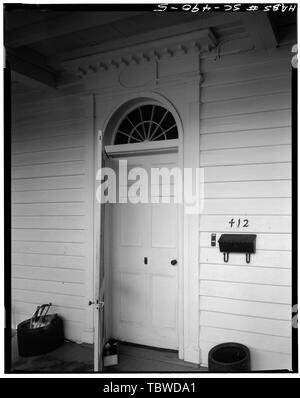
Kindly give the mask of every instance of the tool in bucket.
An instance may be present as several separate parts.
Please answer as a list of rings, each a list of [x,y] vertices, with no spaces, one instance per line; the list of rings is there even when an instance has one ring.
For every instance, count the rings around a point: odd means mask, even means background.
[[[43,327],[48,325],[50,322],[51,321],[47,320],[46,316],[49,310],[52,305],[52,303],[48,303],[50,304],[44,304],[40,306],[37,306],[37,308],[33,315],[32,316],[30,322],[30,328],[34,329],[37,328]]]

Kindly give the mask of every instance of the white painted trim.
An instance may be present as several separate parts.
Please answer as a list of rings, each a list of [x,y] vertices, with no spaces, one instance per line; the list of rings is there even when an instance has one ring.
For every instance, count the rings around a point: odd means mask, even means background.
[[[151,104],[159,105],[162,106],[171,112],[174,118],[178,128],[179,137],[180,143],[183,139],[183,128],[182,119],[180,118],[178,110],[173,106],[166,96],[164,96],[153,91],[133,91],[128,89],[126,93],[112,92],[104,94],[102,93],[96,94],[96,104],[98,98],[102,101],[107,101],[108,99],[114,104],[107,115],[99,125],[104,131],[104,143],[111,145],[114,141],[117,126],[126,114],[132,110],[137,106],[141,106]],[[105,136],[105,133],[112,120],[113,122],[113,134],[111,134],[108,140]],[[117,101],[113,100],[117,98]],[[116,106],[115,102],[117,102]]]
[[[178,305],[178,356],[181,360],[185,357],[183,355],[184,349],[183,345],[184,341],[183,338],[184,320],[183,307],[184,297],[183,284],[181,282],[182,275],[184,274],[183,267],[183,226],[183,204],[179,206],[179,210],[177,214],[178,220],[178,232],[177,236],[178,246],[178,287],[177,291],[178,299],[177,303]],[[108,219],[106,223],[108,239],[103,238],[108,250],[104,255],[105,259],[105,272],[109,274],[110,282],[111,284],[111,275],[112,265],[110,261],[110,251],[111,233],[112,208],[108,206],[107,211]],[[183,158],[182,153],[182,145],[180,148],[181,139],[174,140],[174,145],[169,149],[164,149],[166,153],[178,152],[177,166],[182,167],[182,162]],[[162,152],[158,147],[156,150],[150,149],[149,151],[145,150],[131,152],[137,156],[146,154],[148,155],[157,154]],[[119,156],[121,157],[126,154],[121,152],[116,154],[115,158]],[[108,327],[111,333],[112,327],[110,323]],[[160,141],[157,143],[162,143],[166,141]],[[112,294],[112,289],[108,289]],[[136,144],[127,144],[130,146]],[[111,310],[111,301],[109,304]],[[112,316],[109,321],[112,322]],[[180,135],[182,138],[182,130]],[[107,167],[109,164],[109,160],[108,162]]]
[[[179,337],[178,346],[178,355],[179,359],[184,359],[184,294],[185,294],[183,282],[184,266],[184,256],[183,258],[184,247],[183,246],[184,242],[183,238],[184,234],[184,206],[180,205],[178,213],[178,262],[179,266],[178,271],[178,339]],[[184,132],[181,124],[178,128],[179,137],[178,150],[178,166],[182,171],[184,166],[183,157],[183,136]]]
[[[168,90],[173,90],[173,86],[162,86],[160,91],[165,94],[161,95],[156,92],[142,92],[134,93],[130,92],[112,95],[96,95],[100,103],[105,103],[106,112],[100,114],[96,122],[98,128],[111,133],[114,128],[127,109],[127,103],[129,107],[134,102],[139,105],[146,101],[152,100],[159,103],[172,113],[177,124],[179,136],[178,147],[178,161],[180,167],[199,167],[200,150],[199,145],[199,127],[200,119],[199,86],[201,77],[199,72],[198,80],[192,79],[188,82],[178,82],[177,86],[182,96],[181,103],[177,110],[172,103],[172,95],[168,96]],[[191,362],[200,364],[199,333],[200,329],[199,322],[199,288],[198,284],[199,276],[199,216],[186,214],[182,208],[180,216],[179,257],[179,322],[178,326],[179,338],[179,358]],[[112,135],[106,138],[104,132],[104,143],[112,143]],[[190,131],[195,141],[188,135]],[[113,119],[113,129],[110,123]],[[105,268],[111,265],[106,263]],[[192,117],[196,117],[193,122]]]
[[[99,321],[100,313],[98,309],[98,305],[96,305],[96,301],[100,299],[100,288],[101,290],[100,278],[101,256],[102,256],[101,249],[101,204],[97,200],[95,194],[94,205],[94,243],[95,247],[94,266],[94,284],[95,288],[94,293],[94,300],[95,304],[93,305],[94,311],[94,332],[95,336],[94,341],[94,371],[97,372],[102,369],[101,350],[101,326]],[[102,167],[102,152],[103,132],[99,129],[96,135],[96,142],[95,146],[96,154],[96,173],[99,168]]]
[[[88,73],[94,73],[100,70],[106,71],[112,68],[121,67],[134,63],[148,62],[152,59],[157,59],[167,56],[176,56],[179,54],[184,54],[190,51],[209,50],[216,47],[218,41],[210,28],[204,29],[172,36],[166,38],[162,38],[135,45],[104,52],[65,61],[62,64],[64,68],[85,77]]]
[[[85,120],[85,128],[87,132],[85,136],[86,154],[86,161],[85,161],[87,173],[85,196],[86,228],[85,252],[86,264],[85,293],[84,297],[86,310],[84,327],[82,333],[82,341],[93,343],[94,337],[94,311],[92,306],[88,306],[89,300],[94,300],[94,282],[95,278],[94,271],[95,267],[94,262],[94,190],[95,186],[94,177],[94,143],[94,100],[92,95],[85,95],[81,97],[84,106]],[[90,148],[93,151],[89,152]]]
[[[103,128],[105,132],[108,125],[115,114],[124,104],[128,103],[132,100],[136,100],[140,104],[150,103],[152,98],[152,103],[156,103],[168,109],[173,115],[177,125],[179,138],[178,139],[144,143],[117,145],[108,145],[104,147],[110,157],[124,155],[129,152],[133,154],[142,153],[155,153],[163,151],[167,152],[178,151],[178,165],[181,169],[183,166],[183,130],[182,123],[177,111],[167,99],[155,93],[151,93],[147,92],[140,95],[143,98],[149,98],[149,101],[139,101],[139,97],[135,95],[130,98],[127,97],[127,101],[118,104],[109,115],[104,124]],[[178,279],[179,283],[178,288],[178,344],[179,358],[184,359],[184,338],[183,334],[184,326],[184,304],[184,293],[182,279],[184,273],[183,254],[183,238],[184,234],[183,227],[183,206],[180,206],[180,209],[178,213]],[[110,256],[108,252],[105,255],[105,261],[106,273],[109,273],[111,269],[111,265],[109,260]],[[110,220],[111,212],[109,208],[106,214]],[[111,139],[108,141],[112,142],[114,136],[113,133]],[[106,248],[110,247],[109,246],[108,242],[106,242]],[[111,325],[108,325],[108,330],[111,330]],[[106,222],[105,226],[108,226],[110,222]],[[116,120],[116,126],[120,120]],[[125,109],[128,112],[129,107]],[[108,234],[110,233],[106,230]]]
[[[168,152],[172,151],[177,150],[179,143],[179,139],[171,139],[169,140],[154,141],[135,143],[126,144],[118,145],[109,145],[105,146],[105,151],[110,157],[114,157],[124,155],[129,155],[134,154],[137,152],[140,154],[146,153],[148,154],[154,152],[154,153],[163,152]]]
[[[110,248],[111,242],[110,237],[106,235],[108,235],[112,224],[111,216],[111,209],[109,204],[104,204],[103,207],[103,219],[102,217],[104,235],[103,233],[103,252],[104,270],[105,278],[107,286],[111,286],[111,252]],[[111,289],[105,289],[104,294],[105,310],[104,314],[105,332],[105,339],[111,336],[111,328],[112,298],[112,294]],[[112,167],[111,160],[105,157],[104,158],[104,167]]]
[[[183,323],[184,327],[184,333],[183,331],[184,340],[183,344],[184,348],[184,360],[190,362],[200,364],[200,350],[199,346],[200,338],[199,301],[199,214],[191,215],[187,213],[185,205],[183,221],[184,225],[183,230],[183,254],[184,272],[183,276],[184,292],[184,299],[183,308],[184,319]],[[183,155],[183,163],[185,168],[189,167],[194,169],[200,166],[200,136],[199,132],[200,128],[200,93],[200,78],[198,85],[193,82],[185,86],[185,93],[181,93],[185,96],[185,102],[186,106],[185,113],[185,121],[184,125],[185,129]]]

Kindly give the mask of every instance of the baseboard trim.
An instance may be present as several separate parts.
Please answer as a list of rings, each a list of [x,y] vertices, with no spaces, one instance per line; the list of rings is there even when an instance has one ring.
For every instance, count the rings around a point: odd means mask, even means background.
[[[94,332],[93,328],[85,328],[87,329],[83,329],[82,334],[82,342],[92,344],[94,343]]]
[[[184,361],[190,362],[195,364],[200,365],[200,351],[199,347],[189,347],[185,349],[184,350]]]

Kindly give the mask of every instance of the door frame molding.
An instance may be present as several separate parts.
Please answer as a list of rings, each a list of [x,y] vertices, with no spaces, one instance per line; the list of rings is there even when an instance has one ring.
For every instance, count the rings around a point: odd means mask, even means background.
[[[117,102],[102,125],[104,138],[104,148],[107,144],[112,144],[112,140],[114,136],[113,131],[110,132],[111,137],[107,137],[109,127],[112,120],[115,127],[121,118],[131,107],[133,102],[140,106],[140,105],[152,103],[156,103],[168,109],[172,114],[176,122],[178,130],[178,139],[145,143],[141,143],[139,152],[135,144],[123,145],[125,155],[128,150],[129,145],[135,147],[136,153],[142,155],[146,153],[161,153],[161,151],[173,152],[175,148],[178,153],[178,159],[177,163],[179,168],[183,169],[183,143],[184,131],[182,121],[176,109],[170,101],[160,94],[152,92],[145,92],[138,95],[133,94],[125,97]],[[184,249],[183,245],[184,227],[184,221],[183,217],[184,213],[183,204],[180,204],[178,214],[178,305],[178,350],[180,359],[184,359],[184,301],[184,285],[183,281],[184,273]],[[109,284],[111,284],[110,269],[111,271],[110,252],[108,243],[104,237],[104,252],[105,271],[109,276]],[[110,234],[109,226],[111,225],[111,212],[104,209],[104,219],[106,236]],[[111,319],[106,319],[109,323],[107,330],[111,334]],[[108,308],[112,311],[111,298],[107,297],[109,304]],[[117,148],[118,155],[120,155],[121,149]],[[122,109],[122,114],[118,113],[118,109]],[[109,145],[109,149],[112,151],[112,145]],[[114,120],[115,115],[117,115],[116,119]],[[98,128],[97,118],[96,123]]]
[[[178,347],[178,352],[183,351],[183,348],[181,338],[183,335],[183,319],[182,314],[183,308],[181,307],[183,302],[182,289],[180,292],[180,277],[183,273],[182,242],[181,236],[183,229],[183,222],[182,218],[183,210],[183,204],[179,204],[177,214],[177,237],[178,269],[177,280],[178,284],[177,289],[177,304],[178,308],[177,319]],[[106,253],[104,253],[105,270],[109,275],[110,285],[108,290],[112,292],[111,278],[112,264],[110,260],[111,249],[109,249],[109,245],[113,238],[112,232],[112,224],[113,210],[109,206],[106,215],[108,215],[106,224],[107,230],[105,230],[106,234],[104,237],[104,251],[107,247]],[[149,146],[145,142],[144,149],[145,150],[135,151],[135,155],[143,157],[143,155],[158,155],[162,153],[158,147],[154,149]],[[176,166],[181,167],[180,165],[179,140],[172,140],[177,142],[176,150],[173,143],[168,150],[165,150],[165,146],[163,145],[164,153],[170,154],[177,153],[178,155]],[[111,160],[115,160],[119,158],[126,157],[128,153],[127,148],[124,148],[124,152],[118,150],[118,154],[114,157],[110,157]],[[112,320],[112,316],[111,314],[109,328],[111,337]],[[112,307],[110,301],[110,309]],[[128,145],[134,145],[133,143]],[[146,150],[147,146],[148,146],[148,150]],[[126,147],[125,143],[123,146]]]
[[[178,119],[177,127],[182,127],[182,135],[179,147],[179,161],[183,167],[195,168],[200,167],[200,86],[202,78],[201,71],[200,54],[207,53],[219,43],[210,29],[204,29],[191,32],[184,29],[185,33],[163,38],[161,32],[154,37],[148,39],[145,48],[145,43],[139,45],[135,44],[110,52],[102,52],[98,49],[97,54],[90,56],[86,56],[65,62],[65,67],[82,77],[82,88],[85,95],[92,95],[95,100],[92,117],[88,116],[88,121],[95,120],[93,135],[89,135],[89,139],[95,143],[98,130],[102,130],[104,134],[104,145],[109,145],[105,141],[109,131],[109,122],[118,110],[130,100],[139,102],[143,98],[160,101],[163,106],[172,106]],[[180,288],[182,292],[180,307],[180,325],[179,358],[198,364],[201,362],[200,351],[199,259],[199,233],[200,214],[191,215],[186,212],[186,203],[182,212],[182,224],[180,242],[182,270],[180,278]],[[88,229],[89,237],[92,231],[100,231],[100,225],[94,226],[95,220],[90,209],[90,215],[93,225]],[[92,289],[91,279],[94,274],[90,274],[87,289]],[[99,245],[94,242],[92,253],[100,249]],[[97,186],[95,180],[96,174],[89,174],[93,179],[93,187]],[[94,171],[98,160],[94,158]],[[92,311],[87,311],[90,320]],[[95,190],[89,195],[95,197]],[[94,269],[100,266],[94,262]],[[90,148],[90,141],[86,147]]]
[[[145,98],[159,103],[171,111],[176,121],[179,133],[178,146],[178,167],[199,167],[199,125],[200,121],[199,112],[199,91],[200,77],[192,79],[176,84],[175,97],[180,92],[180,104],[173,105],[172,97],[173,85],[165,87],[164,95],[152,91],[132,93],[124,93],[117,95],[96,95],[95,114],[96,121],[95,132],[102,129],[104,137],[104,145],[111,143],[108,136],[111,122],[115,116],[119,119],[118,110],[133,101],[140,105]],[[178,334],[179,358],[191,362],[200,364],[199,333],[199,248],[199,215],[190,215],[185,212],[185,204],[181,204],[179,212],[178,237],[178,258],[179,262],[178,279],[178,294],[179,298],[178,307]],[[110,267],[109,248],[104,244],[105,275]],[[110,298],[106,295],[106,322],[109,321],[108,314],[111,309]],[[107,217],[105,214],[105,235],[109,234]],[[93,250],[100,251],[100,241]],[[97,115],[97,102],[102,112]],[[106,329],[109,337],[111,330],[109,324]],[[101,109],[105,102],[104,108],[105,112]],[[110,285],[110,276],[107,281]],[[95,159],[96,165],[99,160]],[[104,213],[108,214],[105,208]]]

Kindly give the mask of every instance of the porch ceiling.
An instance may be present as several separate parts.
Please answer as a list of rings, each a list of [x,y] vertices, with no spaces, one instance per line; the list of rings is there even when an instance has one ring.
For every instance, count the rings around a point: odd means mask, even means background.
[[[265,14],[250,17],[244,13],[187,13],[183,12],[169,13],[138,12],[132,11],[73,11],[41,9],[37,4],[36,8],[27,9],[23,7],[19,9],[4,10],[5,44],[8,60],[12,69],[13,93],[19,93],[29,86],[40,87],[59,87],[76,81],[78,77],[64,70],[63,62],[84,56],[112,50],[149,40],[153,37],[158,38],[164,35],[189,32],[210,27],[218,41],[250,37],[256,47],[261,46],[261,42],[257,37],[263,36],[265,40],[264,46],[274,47],[296,39],[296,13],[290,14],[279,13],[270,17]]]

